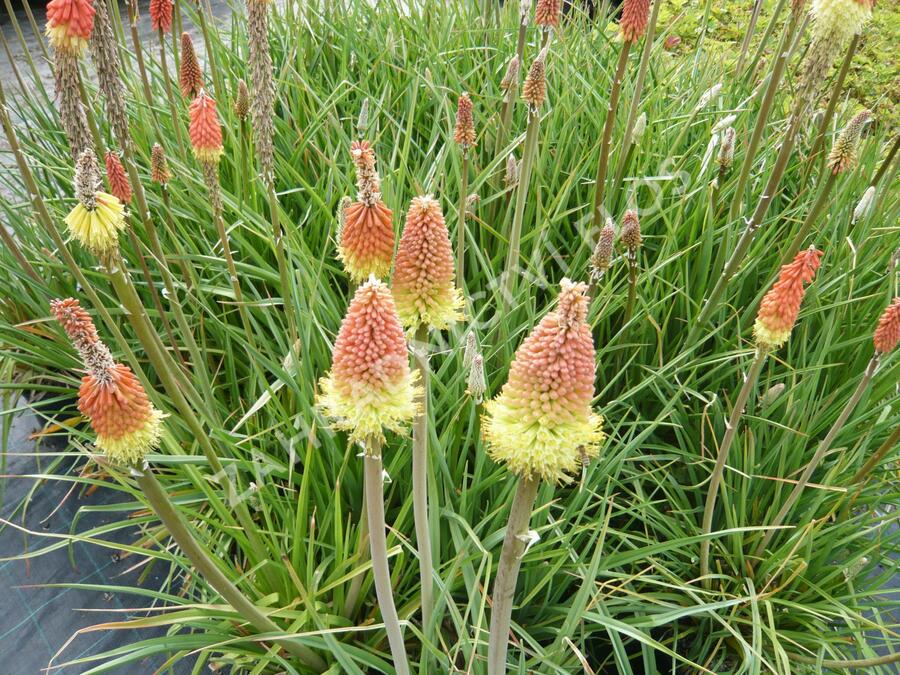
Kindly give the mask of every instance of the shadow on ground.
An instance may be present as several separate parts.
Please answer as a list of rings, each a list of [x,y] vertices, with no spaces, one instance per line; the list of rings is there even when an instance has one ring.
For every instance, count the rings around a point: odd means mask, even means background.
[[[90,590],[41,587],[45,584],[105,584],[123,586],[136,585],[140,570],[128,571],[136,562],[134,558],[121,559],[117,551],[79,543],[50,552],[28,561],[7,559],[51,544],[54,540],[25,534],[12,528],[0,527],[0,675],[36,675],[48,667],[87,657],[141,639],[166,634],[161,631],[98,631],[80,634],[60,654],[56,654],[78,630],[98,623],[139,617],[143,613],[120,610],[145,606],[149,599],[133,595]],[[59,481],[41,481],[27,476],[40,472],[38,459],[32,455],[35,446],[28,436],[39,427],[38,419],[29,413],[15,418],[7,449],[6,463],[0,479],[3,493],[0,516],[34,532],[68,533],[80,506],[116,503],[122,497],[112,490],[99,489],[89,496],[74,492],[67,496],[70,484]],[[117,514],[89,513],[79,518],[77,530],[84,531],[113,521]],[[166,659],[161,655],[110,672],[153,673]],[[89,670],[96,662],[53,669],[47,672],[71,675]],[[121,543],[133,541],[137,534],[137,529],[113,533],[109,540]],[[164,583],[159,573],[151,573],[144,582],[145,587],[158,588]],[[17,507],[28,492],[32,493],[25,515]],[[178,675],[191,672],[186,664],[164,672]],[[58,449],[42,444],[42,451]]]

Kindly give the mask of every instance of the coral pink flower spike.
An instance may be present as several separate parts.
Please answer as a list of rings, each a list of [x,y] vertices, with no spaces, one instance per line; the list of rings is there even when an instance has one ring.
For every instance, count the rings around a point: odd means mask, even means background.
[[[900,297],[895,297],[891,303],[884,311],[879,320],[874,336],[874,342],[875,350],[880,353],[885,354],[892,351],[900,341]]]
[[[393,280],[393,292],[399,316],[404,325],[414,329],[422,325],[442,330],[462,318],[460,311],[463,303],[461,292],[455,287],[452,249],[446,224],[438,201],[427,195],[414,198],[410,205],[405,226],[399,243]]]
[[[594,394],[595,352],[590,328],[585,321],[588,307],[587,286],[563,279],[556,309],[547,314],[517,350],[510,368],[509,379],[498,397],[487,404],[483,428],[490,456],[496,461],[505,462],[510,470],[520,476],[564,483],[577,470],[582,457],[596,457],[605,434],[601,430],[603,419],[591,410],[591,401]]]
[[[794,260],[781,268],[779,278],[763,298],[754,327],[754,335],[760,348],[769,349],[776,349],[787,341],[798,316],[800,307],[805,294],[805,285],[812,281],[819,266],[823,252],[812,247],[797,254]]]
[[[216,110],[216,101],[202,90],[189,106],[189,134],[194,153],[199,161],[213,163],[218,162],[223,152],[221,127]]]
[[[395,242],[391,211],[381,199],[380,180],[376,168],[376,160],[373,147],[366,141],[352,143],[350,150],[357,171],[357,200],[343,211],[344,223],[341,231],[338,255],[351,279],[359,283],[373,275],[378,278],[385,278],[390,270]]]
[[[105,164],[111,192],[116,197],[124,204],[130,204],[132,197],[132,189],[127,175],[119,157],[114,151],[108,150],[105,156]]]
[[[650,0],[625,0],[622,9],[622,16],[620,22],[620,30],[624,41],[629,42],[637,42],[643,35],[647,26],[650,4]]]
[[[135,465],[142,461],[146,454],[159,445],[163,414],[152,406],[143,387],[127,366],[115,363],[108,349],[100,339],[89,315],[75,299],[51,301],[52,311],[81,355],[88,373],[83,379],[79,390],[78,409],[88,418],[95,433],[97,447],[105,452],[108,459],[119,464]]]
[[[406,340],[390,291],[386,285],[373,277],[358,288],[343,320],[334,346],[332,370],[320,383],[319,409],[333,421],[336,428],[348,431],[352,441],[363,443],[373,438],[383,440],[383,428],[401,433],[416,411],[415,398],[418,390],[409,367],[409,358]]]
[[[48,3],[46,12],[47,18],[46,33],[53,47],[59,49],[80,53],[87,45],[93,30],[95,9],[92,0],[52,0]]]
[[[173,5],[172,0],[150,0],[149,7],[149,12],[151,20],[151,25],[153,29],[167,34],[171,29],[173,17]]]

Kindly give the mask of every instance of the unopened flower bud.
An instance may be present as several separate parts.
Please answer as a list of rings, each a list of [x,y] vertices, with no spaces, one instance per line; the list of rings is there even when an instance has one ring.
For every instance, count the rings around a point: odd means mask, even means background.
[[[472,397],[478,406],[482,403],[484,394],[486,390],[486,383],[484,369],[483,357],[480,353],[474,355],[469,371],[467,380],[468,392]]]
[[[591,275],[594,280],[599,280],[610,267],[612,258],[615,236],[615,229],[612,219],[607,219],[607,223],[601,231],[590,261]]]
[[[876,193],[876,186],[870,186],[863,195],[853,212],[852,221],[854,223],[867,215],[872,207]]]
[[[642,238],[638,216],[635,210],[627,210],[623,217],[620,238],[631,256],[635,255],[642,245]]]

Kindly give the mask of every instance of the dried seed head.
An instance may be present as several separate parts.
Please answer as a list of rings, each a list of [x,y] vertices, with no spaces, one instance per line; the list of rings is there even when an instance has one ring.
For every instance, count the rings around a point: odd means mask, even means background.
[[[124,204],[130,204],[132,197],[132,189],[128,177],[117,153],[111,150],[107,150],[105,157],[105,163],[106,171],[111,193],[119,199]]]
[[[501,90],[508,91],[518,83],[520,67],[520,63],[518,55],[516,53],[509,61],[506,72],[500,83]]]
[[[470,369],[475,355],[479,352],[477,335],[473,327],[466,334],[463,358],[463,368],[467,370]]]
[[[190,105],[189,110],[190,123],[189,128],[189,133],[194,155],[202,164],[217,164],[223,153],[222,132],[216,108],[216,101],[202,89],[198,95]]]
[[[151,27],[155,30],[167,33],[171,30],[173,15],[173,4],[172,0],[150,0],[149,7],[149,11],[151,22]]]
[[[182,94],[185,98],[193,99],[202,90],[202,72],[196,54],[191,36],[184,31],[181,36],[181,60],[179,78],[179,83]]]
[[[476,134],[474,126],[473,113],[473,106],[468,93],[463,92],[458,99],[458,106],[456,116],[454,135],[454,141],[465,150],[475,146],[476,142]]]
[[[48,3],[46,11],[47,19],[45,32],[54,49],[69,52],[77,55],[81,53],[87,45],[93,31],[95,10],[92,0],[52,0]]]
[[[55,91],[58,103],[60,122],[65,132],[73,159],[76,161],[82,150],[92,146],[92,140],[80,93],[80,80],[77,61],[78,57],[75,52],[63,49],[57,49],[54,55],[53,62],[55,86]]]
[[[383,428],[402,433],[418,409],[415,402],[420,389],[410,371],[407,344],[391,293],[385,284],[373,278],[357,289],[342,323],[334,346],[332,370],[320,383],[320,394],[317,404],[327,418],[331,418],[336,428],[348,431],[352,442],[365,442],[373,438],[383,439]]]
[[[80,354],[88,373],[83,379],[79,390],[78,405],[79,411],[88,418],[96,436],[96,444],[112,462],[135,467],[159,444],[163,415],[150,402],[143,387],[127,366],[116,364],[108,349],[100,339],[90,316],[74,298],[55,300],[49,304],[53,313]]]
[[[356,169],[357,179],[358,201],[371,206],[378,202],[381,198],[380,179],[376,167],[376,159],[374,150],[368,141],[356,141],[351,144],[350,153]]]
[[[471,365],[468,372],[467,383],[468,394],[472,397],[477,406],[483,402],[483,397],[486,390],[486,384],[484,368],[483,357],[480,353],[476,353],[473,357]]]
[[[119,53],[119,44],[110,19],[108,2],[98,2],[96,4],[95,26],[90,45],[100,90],[104,99],[104,111],[114,131],[116,139],[123,150],[130,149],[132,144],[129,121],[125,106],[126,96],[125,89],[120,76],[121,68]]]
[[[615,229],[612,219],[607,219],[607,223],[602,229],[590,260],[591,274],[592,279],[599,280],[611,265],[613,251],[615,238]]]
[[[168,164],[164,149],[160,144],[156,143],[152,146],[151,155],[151,180],[165,187],[171,179],[171,174],[168,167]]]
[[[237,83],[236,89],[233,100],[233,110],[237,118],[242,121],[246,119],[250,111],[250,95],[246,84],[243,79],[239,79]]]
[[[486,404],[482,427],[489,454],[496,461],[505,463],[512,472],[521,476],[560,483],[570,481],[569,476],[579,470],[582,453],[590,457],[597,457],[603,439],[602,418],[591,410],[591,401],[594,395],[595,355],[591,331],[585,320],[588,304],[585,285],[564,279],[556,308],[545,316],[517,350],[510,368],[508,380],[498,397]]]
[[[854,223],[867,215],[872,207],[876,193],[876,186],[870,186],[865,192],[853,212],[852,221]]]
[[[268,0],[250,0],[246,6],[247,21],[249,81],[252,93],[250,108],[255,149],[263,181],[267,186],[274,187],[274,111],[276,92],[268,33]]]
[[[824,253],[812,247],[799,253],[792,262],[782,267],[778,279],[762,300],[754,327],[754,334],[759,348],[767,350],[777,349],[787,341],[796,322],[801,304],[805,294],[805,284],[811,283],[820,264],[820,258]]]
[[[83,204],[86,209],[91,210],[95,209],[95,196],[101,184],[100,171],[96,156],[91,148],[86,148],[79,156],[75,165],[74,186],[76,198]]]
[[[828,158],[828,166],[834,175],[842,173],[852,167],[856,159],[856,147],[863,127],[873,118],[870,110],[863,110],[852,118],[839,135],[833,146]]]
[[[516,161],[514,153],[510,153],[507,159],[504,181],[507,188],[511,188],[517,185],[519,177],[519,163]]]
[[[890,352],[895,349],[900,341],[900,297],[895,297],[884,311],[880,318],[874,334],[874,345],[876,352],[883,354]]]
[[[731,168],[734,159],[735,139],[735,132],[734,128],[729,126],[725,131],[722,138],[722,142],[718,157],[718,163],[721,171],[726,172]]]
[[[532,64],[524,83],[522,90],[522,97],[529,105],[532,110],[540,109],[546,98],[546,68],[545,64],[548,48],[546,45],[539,54]]]
[[[627,210],[623,217],[620,238],[631,256],[635,255],[642,245],[642,238],[639,220],[637,213],[633,210]]]
[[[461,310],[463,303],[461,291],[455,286],[453,253],[446,224],[438,201],[429,195],[413,198],[410,205],[405,226],[399,244],[395,263],[392,288],[398,314],[404,326],[414,330],[422,326],[442,330],[462,319]]]
[[[636,120],[632,132],[632,136],[634,143],[637,143],[642,137],[646,130],[647,124],[647,116],[645,112],[642,112],[640,116]]]
[[[650,0],[624,0],[622,8],[622,16],[620,22],[620,29],[622,37],[625,42],[635,43],[644,35],[648,21],[650,4]]]
[[[535,24],[545,28],[556,28],[559,26],[561,5],[559,0],[537,0],[535,11]]]

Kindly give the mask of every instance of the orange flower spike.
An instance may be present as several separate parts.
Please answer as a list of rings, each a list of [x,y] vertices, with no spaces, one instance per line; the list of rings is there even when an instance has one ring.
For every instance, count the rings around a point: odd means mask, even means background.
[[[173,18],[173,5],[172,0],[150,0],[149,7],[149,11],[151,22],[152,29],[166,33],[170,32]]]
[[[130,204],[132,197],[132,189],[128,177],[117,153],[107,150],[105,157],[105,161],[107,176],[110,185],[111,193],[116,197],[124,204]]]
[[[127,366],[116,364],[107,347],[100,339],[89,315],[75,299],[51,301],[51,309],[80,354],[88,371],[79,388],[78,409],[88,418],[96,436],[96,444],[113,463],[134,466],[140,464],[146,455],[158,446],[161,434],[163,414],[151,404],[143,387]]]
[[[547,28],[556,28],[559,26],[561,5],[560,0],[538,0],[535,10],[535,24]]]
[[[334,346],[332,370],[320,383],[319,408],[333,423],[336,428],[348,431],[352,441],[361,443],[373,438],[384,440],[383,428],[402,433],[416,412],[415,400],[419,392],[409,365],[409,356],[403,329],[390,290],[382,281],[371,278],[357,289],[342,323]]]
[[[895,297],[882,314],[880,318],[874,334],[874,345],[876,352],[883,354],[888,353],[895,349],[900,341],[900,297]]]
[[[463,304],[462,294],[455,286],[453,256],[447,227],[438,201],[428,195],[412,199],[398,249],[393,280],[393,291],[398,313],[403,324],[413,330],[421,326],[432,327],[442,331],[463,318],[460,311]]]
[[[202,90],[202,72],[196,54],[191,37],[188,33],[183,32],[181,36],[181,62],[179,74],[179,84],[182,94],[186,98],[193,98]]]
[[[594,395],[595,353],[591,331],[586,319],[588,309],[587,286],[563,279],[555,309],[546,315],[516,351],[507,381],[498,397],[486,404],[482,429],[490,456],[496,461],[505,463],[512,472],[522,477],[558,483],[570,481],[569,476],[577,471],[585,457],[596,457],[605,436],[602,431],[603,418],[592,411],[591,402]]]
[[[195,157],[202,162],[217,163],[223,154],[222,135],[221,127],[216,109],[216,101],[202,90],[189,106],[189,134]]]
[[[468,93],[464,92],[459,96],[454,135],[454,141],[465,150],[475,146],[476,144],[476,135],[473,117],[473,105]]]
[[[620,22],[620,30],[624,41],[634,43],[638,41],[644,34],[648,21],[650,4],[650,0],[625,0],[622,9],[622,16]]]
[[[781,268],[779,278],[763,298],[754,326],[754,334],[759,348],[769,350],[777,349],[787,341],[796,322],[801,304],[805,294],[805,284],[811,283],[819,266],[823,252],[811,247],[805,251],[798,253],[794,260]]]
[[[357,172],[357,200],[342,211],[343,219],[338,249],[338,256],[352,280],[360,283],[373,275],[378,278],[385,278],[390,270],[395,241],[391,210],[381,201],[380,180],[377,171],[374,151],[368,142],[362,141],[351,144],[351,153]]]
[[[47,6],[46,34],[52,46],[56,49],[67,51],[77,54],[81,53],[87,45],[93,30],[95,9],[92,0],[51,0]]]

